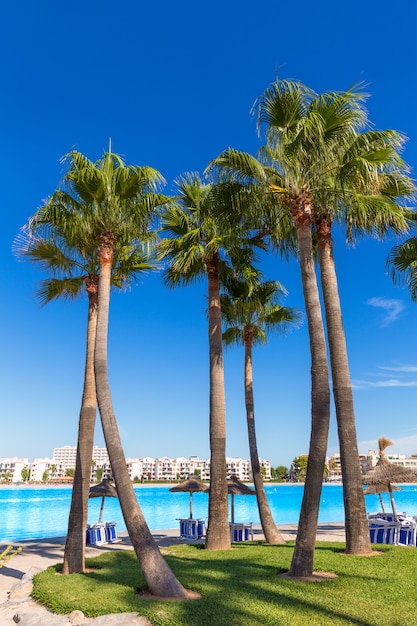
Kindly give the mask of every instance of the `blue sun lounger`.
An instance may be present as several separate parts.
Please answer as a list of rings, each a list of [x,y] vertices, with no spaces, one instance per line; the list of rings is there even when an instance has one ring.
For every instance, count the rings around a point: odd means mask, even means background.
[[[397,544],[398,542],[400,526],[399,522],[393,522],[378,518],[375,518],[369,522],[370,539],[371,543],[378,544]]]
[[[205,519],[181,518],[177,518],[180,523],[180,535],[182,538],[193,539],[200,539],[204,536],[205,532]]]
[[[229,523],[230,528],[231,542],[241,542],[250,540],[253,541],[254,539],[253,531],[252,522],[246,523]]]
[[[96,523],[98,524],[87,525],[86,538],[86,545],[92,546],[97,545],[101,545],[107,543],[106,534],[106,528],[104,523]]]
[[[412,517],[408,517],[405,512],[397,514],[397,521],[394,521],[394,515],[391,513],[381,513],[379,514],[369,514],[368,521],[371,543],[380,543],[393,544],[405,546],[417,546],[417,520]]]

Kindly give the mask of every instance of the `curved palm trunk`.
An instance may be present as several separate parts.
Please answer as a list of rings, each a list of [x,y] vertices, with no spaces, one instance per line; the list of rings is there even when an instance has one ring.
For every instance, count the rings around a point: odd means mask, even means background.
[[[247,420],[248,434],[252,471],[255,488],[260,519],[264,535],[267,542],[272,545],[279,545],[286,543],[275,523],[269,506],[264,487],[262,475],[259,462],[259,458],[256,437],[254,407],[253,384],[252,361],[253,327],[246,326],[244,330],[245,356],[245,370],[244,374],[245,390],[245,399]]]
[[[80,573],[85,572],[85,557],[86,529],[88,517],[88,498],[89,494],[94,433],[97,406],[94,370],[94,350],[96,334],[97,316],[97,296],[98,276],[94,277],[90,276],[85,283],[89,299],[85,372],[84,377],[84,385],[79,423],[76,464],[69,517],[63,564],[63,574]]]
[[[290,569],[290,575],[296,577],[312,575],[313,570],[314,552],[316,539],[319,507],[326,456],[330,415],[330,396],[325,336],[314,262],[310,222],[309,216],[306,220],[295,220],[299,249],[301,274],[310,341],[311,363],[311,392],[312,396],[310,444],[306,477],[295,548]]]
[[[228,519],[228,497],[226,465],[226,418],[223,361],[222,350],[222,333],[220,299],[220,287],[218,271],[218,255],[214,254],[212,259],[208,261],[208,314],[209,336],[210,374],[210,483],[208,527],[205,547],[210,550],[226,550],[230,548],[230,535]]]
[[[161,554],[148,527],[136,497],[128,472],[116,420],[113,409],[108,379],[107,354],[108,314],[109,310],[112,251],[110,247],[103,252],[101,248],[100,267],[99,300],[95,357],[94,361],[98,402],[105,440],[121,507],[128,533],[150,592],[155,595],[168,598],[187,598],[187,593],[170,569]]]
[[[346,343],[333,254],[332,253],[331,226],[326,220],[321,220],[317,228],[319,239],[319,257],[323,295],[326,318],[335,405],[338,428],[343,484],[345,515],[346,541],[346,553],[351,554],[366,554],[371,552],[371,546],[362,483],[362,479],[357,442],[353,399]]]

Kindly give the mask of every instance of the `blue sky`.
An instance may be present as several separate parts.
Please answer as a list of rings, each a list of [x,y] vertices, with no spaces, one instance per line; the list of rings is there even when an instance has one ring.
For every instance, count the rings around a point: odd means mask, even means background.
[[[375,5],[355,0],[344,6],[328,2],[285,4],[270,0],[197,3],[191,1],[144,3],[133,0],[76,0],[70,2],[19,0],[1,5],[1,166],[0,205],[2,210],[0,282],[1,382],[0,405],[2,424],[0,456],[51,457],[54,446],[75,445],[83,375],[87,302],[52,303],[42,309],[33,296],[41,274],[34,268],[15,259],[10,248],[18,230],[62,180],[61,156],[74,147],[96,161],[107,147],[111,136],[114,151],[124,156],[127,163],[156,166],[167,180],[166,192],[172,191],[173,180],[184,171],[203,171],[208,162],[228,146],[255,153],[260,145],[250,110],[254,101],[277,76],[299,80],[317,91],[342,90],[360,81],[367,83],[369,116],[376,128],[394,128],[409,136],[404,159],[415,169],[417,158],[415,35],[417,8],[409,0]],[[148,276],[128,293],[114,294],[111,305],[109,363],[114,406],[127,456],[208,456],[208,366],[205,284],[168,292],[157,274]],[[385,259],[395,242],[358,241],[354,248],[346,248],[341,232],[336,236],[335,255],[348,345],[360,452],[375,448],[377,438],[384,433],[396,443],[389,452],[417,453],[416,401],[417,397],[416,308],[406,290],[394,286],[385,271]],[[288,465],[295,456],[308,451],[310,424],[309,348],[306,325],[288,335],[272,337],[268,345],[256,350],[254,364],[255,405],[260,455],[274,463]],[[248,457],[243,390],[243,352],[236,348],[225,354],[228,443],[227,455]],[[304,309],[297,262],[284,263],[270,255],[262,264],[267,278],[280,280],[289,292],[285,304]],[[329,442],[329,454],[338,450],[334,413]],[[104,445],[99,421],[95,444]]]

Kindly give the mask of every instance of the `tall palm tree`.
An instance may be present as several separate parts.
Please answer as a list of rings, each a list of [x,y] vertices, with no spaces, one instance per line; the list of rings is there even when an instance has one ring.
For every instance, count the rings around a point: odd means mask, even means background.
[[[159,172],[149,167],[125,166],[121,158],[113,153],[105,152],[101,159],[94,163],[77,151],[73,151],[64,157],[69,166],[64,179],[72,196],[77,198],[90,209],[83,216],[86,237],[96,239],[99,270],[97,322],[94,355],[94,366],[97,398],[105,440],[123,514],[127,529],[150,592],[158,596],[183,598],[187,597],[187,593],[170,569],[161,554],[147,525],[130,481],[116,420],[112,404],[108,376],[107,351],[108,320],[112,271],[116,250],[125,246],[134,250],[140,249],[149,238],[149,231],[156,207],[167,200],[158,191],[158,186],[163,180]]]
[[[312,379],[311,384],[312,402],[310,447],[307,473],[296,544],[290,572],[292,576],[304,576],[312,573],[315,541],[323,473],[326,455],[330,412],[330,394],[326,344],[321,306],[314,264],[314,253],[312,233],[317,198],[322,199],[328,190],[328,181],[334,174],[334,156],[346,147],[364,123],[363,96],[359,91],[331,92],[319,95],[298,82],[276,80],[256,102],[253,109],[257,117],[259,130],[265,127],[266,145],[260,150],[259,161],[248,155],[228,148],[216,161],[219,165],[246,177],[255,178],[273,193],[274,205],[264,202],[268,212],[261,208],[260,214],[265,231],[265,220],[275,246],[280,245],[283,224],[288,233],[288,216],[292,221],[298,243],[299,259],[310,341]],[[370,548],[369,535],[363,539],[361,553],[369,552]],[[362,495],[362,509],[360,501],[357,508],[365,519],[366,513]]]
[[[14,244],[15,252],[19,258],[36,263],[54,277],[41,281],[37,296],[43,305],[59,298],[74,299],[86,291],[88,298],[88,315],[84,383],[79,421],[76,464],[63,565],[63,574],[85,572],[85,531],[88,515],[88,500],[97,402],[94,372],[94,349],[96,332],[99,270],[98,265],[96,243],[85,241],[85,235],[81,223],[79,232],[74,224],[87,209],[67,194],[57,190],[47,202],[48,209],[41,208],[22,229]],[[126,288],[141,273],[153,268],[138,250],[118,249],[112,271],[112,283],[115,288]]]
[[[327,193],[316,199],[314,223],[316,228],[318,243],[318,254],[328,337],[333,389],[338,427],[344,494],[346,538],[346,552],[353,554],[367,553],[369,534],[367,521],[364,512],[362,482],[357,443],[353,397],[344,329],[333,253],[332,226],[336,221],[346,225],[348,241],[358,234],[374,234],[380,238],[391,232],[404,232],[408,227],[405,210],[397,202],[411,195],[414,189],[406,167],[399,155],[404,139],[400,134],[394,131],[372,131],[362,132],[353,137],[350,144],[339,154],[335,151],[334,178],[329,178]]]
[[[224,323],[226,329],[223,333],[223,340],[226,346],[233,344],[243,345],[245,350],[244,359],[244,382],[247,423],[250,454],[253,478],[256,491],[258,507],[262,527],[267,543],[272,544],[286,544],[274,521],[265,492],[260,465],[256,436],[253,385],[252,354],[253,346],[267,342],[267,333],[273,331],[282,331],[300,320],[300,316],[296,310],[281,306],[278,302],[279,296],[286,292],[277,281],[270,281],[252,285],[233,275],[223,281],[225,292],[221,297],[221,306]]]
[[[221,218],[231,204],[238,204],[242,190],[240,185],[217,184],[203,181],[197,173],[186,173],[177,180],[178,202],[167,206],[162,214],[161,228],[165,236],[159,243],[159,255],[161,259],[169,259],[169,264],[165,272],[166,283],[170,286],[188,284],[202,277],[207,277],[210,381],[210,475],[209,519],[206,541],[206,549],[225,550],[230,548],[230,535],[228,521],[228,499],[226,465],[226,418],[222,345],[222,332],[220,294],[220,276],[227,257],[247,258],[243,238],[239,236],[240,221],[231,223]]]
[[[85,532],[88,516],[88,501],[96,410],[96,392],[93,360],[96,329],[97,309],[98,269],[94,253],[86,256],[78,250],[76,242],[71,246],[48,227],[49,232],[39,235],[40,224],[34,225],[35,219],[25,226],[16,242],[15,251],[19,257],[39,264],[41,268],[56,275],[41,282],[37,295],[43,305],[59,298],[75,298],[85,291],[88,297],[88,312],[84,382],[79,419],[76,464],[64,557],[63,574],[85,572]]]
[[[264,205],[254,204],[255,211],[259,211],[259,230],[269,236],[273,247],[285,252],[286,239],[292,240],[294,236],[290,228],[289,219],[295,232],[295,236],[298,246],[298,255],[310,343],[311,367],[311,427],[308,466],[298,528],[297,538],[290,573],[294,577],[312,575],[323,473],[326,457],[330,416],[330,395],[327,351],[319,293],[315,270],[313,240],[311,227],[312,217],[312,195],[302,180],[297,181],[297,169],[289,166],[287,171],[276,170],[276,163],[263,163],[248,154],[239,152],[233,149],[228,149],[213,161],[216,165],[227,170],[228,174],[251,179],[259,182],[260,186],[264,188]],[[289,89],[289,96],[297,103],[298,97],[296,90]],[[306,114],[303,107],[298,115]],[[271,188],[275,200],[271,202]],[[261,157],[265,160],[266,149]],[[283,126],[289,124],[283,119]]]

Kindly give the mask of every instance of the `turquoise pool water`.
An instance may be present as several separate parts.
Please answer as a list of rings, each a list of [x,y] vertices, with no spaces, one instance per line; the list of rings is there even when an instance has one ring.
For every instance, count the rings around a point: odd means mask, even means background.
[[[71,488],[26,488],[22,486],[0,489],[0,542],[53,537],[66,535],[68,517],[71,499]],[[178,524],[177,518],[189,516],[189,493],[169,493],[169,487],[155,487],[139,486],[134,489],[150,530],[176,528]],[[266,485],[266,491],[274,518],[278,524],[297,523],[303,494],[303,485]],[[342,485],[323,485],[319,521],[324,522],[338,522],[344,520]],[[251,521],[256,524],[260,522],[255,496],[235,496],[235,521]],[[395,499],[398,511],[405,511],[411,515],[417,515],[417,485],[404,485],[401,491],[395,493]],[[119,521],[117,528],[119,532],[126,530],[118,500],[117,498],[105,498],[103,521]],[[208,513],[208,495],[196,492],[193,496],[193,517],[206,518]],[[89,499],[89,523],[94,523],[98,521],[101,498]],[[380,510],[378,496],[366,496],[365,500],[368,512]],[[386,511],[391,510],[387,493],[383,495]]]

